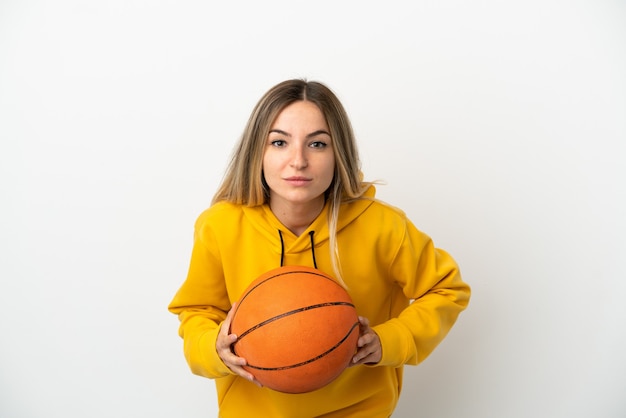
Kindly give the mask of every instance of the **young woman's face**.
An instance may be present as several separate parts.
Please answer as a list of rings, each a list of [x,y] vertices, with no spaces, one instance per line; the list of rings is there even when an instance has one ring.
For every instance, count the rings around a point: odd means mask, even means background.
[[[311,102],[305,101],[299,101],[291,104],[281,111],[272,125],[266,143],[263,159],[264,177],[270,189],[270,201],[272,206],[279,205],[286,207],[297,205],[308,205],[312,208],[321,208],[324,201],[324,193],[330,185],[333,179],[335,162],[332,139],[325,119],[319,108]]]

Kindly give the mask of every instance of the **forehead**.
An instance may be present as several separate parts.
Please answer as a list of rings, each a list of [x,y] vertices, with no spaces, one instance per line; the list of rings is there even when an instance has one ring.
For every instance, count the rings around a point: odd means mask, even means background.
[[[328,129],[325,117],[321,110],[315,103],[308,101],[297,101],[288,105],[279,112],[271,126],[272,129],[278,127],[287,127],[291,126],[292,128],[303,127],[313,127],[316,129]]]

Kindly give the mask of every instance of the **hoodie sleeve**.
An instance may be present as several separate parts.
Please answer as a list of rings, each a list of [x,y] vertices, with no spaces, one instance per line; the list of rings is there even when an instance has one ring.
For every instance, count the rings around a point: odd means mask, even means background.
[[[462,281],[459,269],[456,263],[448,253],[435,247],[431,239],[416,228],[407,218],[404,233],[391,264],[389,272],[390,276],[400,287],[405,296],[412,301],[399,315],[373,328],[380,338],[382,346],[382,358],[378,365],[396,367],[406,364],[417,364],[423,361],[447,335],[459,315],[468,305],[470,296],[470,287]]]
[[[193,248],[187,277],[168,307],[169,311],[177,315],[180,321],[179,334],[183,339],[185,357],[193,374],[211,378],[223,377],[232,373],[219,357],[215,348],[220,326],[231,306],[225,286],[218,249],[213,243],[211,230],[204,224],[202,214],[196,224]]]

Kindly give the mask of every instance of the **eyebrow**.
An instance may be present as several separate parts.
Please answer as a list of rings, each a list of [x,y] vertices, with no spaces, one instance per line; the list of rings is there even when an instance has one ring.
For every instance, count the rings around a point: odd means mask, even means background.
[[[318,130],[311,133],[306,136],[307,138],[311,138],[320,135],[325,134],[329,136],[331,135],[328,131],[321,129],[322,130]],[[273,129],[268,132],[270,133],[276,133],[289,137],[292,135],[288,133],[279,129]]]

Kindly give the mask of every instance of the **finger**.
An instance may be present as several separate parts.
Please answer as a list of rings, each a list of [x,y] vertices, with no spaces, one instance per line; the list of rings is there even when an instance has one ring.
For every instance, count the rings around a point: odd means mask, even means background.
[[[233,317],[236,310],[237,301],[232,306],[230,310],[229,310],[225,319],[223,322],[223,329],[224,327],[226,333],[229,333]]]
[[[362,349],[357,352],[354,356],[352,360],[352,363],[356,365],[357,364],[362,364],[366,362],[368,357],[372,354],[371,353],[365,349]]]
[[[369,363],[377,363],[380,359],[379,353],[378,349],[372,346],[368,346],[363,349],[359,350],[354,356],[352,360],[354,366],[355,365]]]
[[[360,336],[357,342],[357,346],[359,347],[363,347],[367,345],[373,343],[376,338],[374,332],[370,330]]]
[[[363,359],[370,355],[372,350],[372,347],[365,343],[363,338],[359,338],[359,348],[355,354],[354,353],[353,360],[352,358],[353,363],[358,363]]]
[[[360,316],[358,317],[361,327],[361,328],[365,329],[369,328],[369,322],[368,318]]]
[[[253,383],[259,387],[263,387],[263,386],[251,373],[247,372],[244,370],[242,375],[241,376],[252,383]]]
[[[232,365],[230,368],[234,373],[255,384],[260,387],[263,385],[255,378],[255,376],[243,367],[247,364],[244,358],[234,356],[238,359],[235,361],[239,362],[243,359],[243,364],[236,365]]]
[[[220,340],[218,348],[220,356],[224,362],[239,366],[244,366],[246,363],[245,359],[236,355],[232,349],[232,345],[237,339],[236,335],[232,334],[218,340]]]
[[[382,349],[379,338],[373,329],[369,327],[369,321],[365,318],[359,317],[359,321],[365,326],[357,342],[358,349],[352,359],[353,365],[368,363],[376,363],[380,361],[382,352]]]

